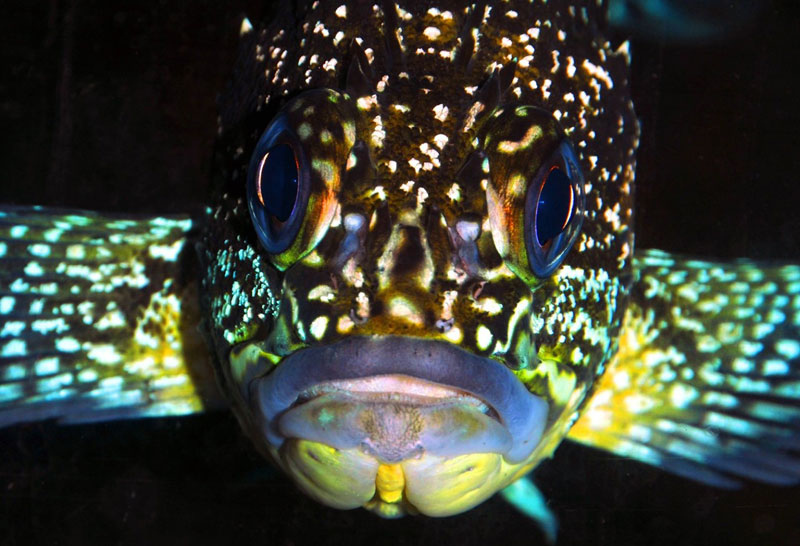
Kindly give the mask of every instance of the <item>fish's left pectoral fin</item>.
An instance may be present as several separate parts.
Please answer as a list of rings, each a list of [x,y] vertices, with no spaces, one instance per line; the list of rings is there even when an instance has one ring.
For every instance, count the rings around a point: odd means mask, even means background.
[[[646,251],[636,260],[637,278],[620,335],[619,350],[598,383],[568,437],[577,442],[630,457],[688,478],[721,487],[737,487],[743,478],[781,486],[800,483],[800,265],[760,266],[749,261],[724,264],[679,258],[659,251]]]
[[[557,536],[558,522],[556,517],[546,504],[546,498],[533,482],[529,475],[525,475],[500,491],[503,498],[523,514],[536,522],[542,531],[548,544],[555,544]]]

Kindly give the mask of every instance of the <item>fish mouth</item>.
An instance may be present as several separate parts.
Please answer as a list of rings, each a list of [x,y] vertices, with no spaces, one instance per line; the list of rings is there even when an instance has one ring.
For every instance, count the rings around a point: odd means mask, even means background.
[[[357,447],[383,463],[394,463],[428,454],[450,457],[473,453],[499,453],[509,464],[524,462],[537,446],[548,418],[548,403],[529,392],[514,374],[500,362],[473,354],[443,341],[393,336],[351,337],[329,345],[303,349],[287,357],[269,374],[254,379],[249,386],[250,399],[268,443],[278,450],[287,439],[295,438],[314,441],[342,450]]]

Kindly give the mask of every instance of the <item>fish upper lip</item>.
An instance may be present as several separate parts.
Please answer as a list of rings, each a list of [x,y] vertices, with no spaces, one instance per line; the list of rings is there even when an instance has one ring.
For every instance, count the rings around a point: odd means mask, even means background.
[[[396,336],[355,336],[327,345],[302,349],[285,358],[270,374],[253,379],[248,388],[250,403],[258,416],[267,439],[276,448],[280,447],[285,439],[278,425],[281,416],[296,404],[300,396],[319,384],[385,375],[403,375],[463,391],[484,402],[496,412],[499,421],[509,434],[512,441],[503,454],[509,463],[523,462],[537,446],[547,421],[548,405],[543,399],[531,393],[507,367],[492,359],[476,355],[444,341]]]

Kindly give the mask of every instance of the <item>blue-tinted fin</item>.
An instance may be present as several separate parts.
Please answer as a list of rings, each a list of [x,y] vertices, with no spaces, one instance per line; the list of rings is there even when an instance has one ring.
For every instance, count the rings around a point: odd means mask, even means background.
[[[759,2],[720,0],[608,0],[608,19],[610,24],[626,33],[648,40],[663,40],[674,43],[703,43],[726,38],[754,21],[762,8]]]
[[[555,544],[557,536],[558,526],[557,518],[547,506],[545,497],[532,481],[530,475],[526,475],[505,488],[500,492],[504,499],[525,515],[531,518],[537,523],[544,534],[548,544]]]
[[[188,217],[136,218],[31,207],[1,207],[0,212],[0,426],[51,418],[69,423],[194,413],[219,404],[206,348],[199,333],[196,274],[186,269],[192,262],[194,249],[186,245],[193,223]]]
[[[734,487],[744,479],[786,486],[800,482],[800,265],[766,266],[744,261],[726,264],[686,259],[657,251],[644,251],[635,261],[637,276],[619,342],[619,352],[598,383],[583,413],[569,433],[569,439],[639,460],[689,478],[717,486]]]

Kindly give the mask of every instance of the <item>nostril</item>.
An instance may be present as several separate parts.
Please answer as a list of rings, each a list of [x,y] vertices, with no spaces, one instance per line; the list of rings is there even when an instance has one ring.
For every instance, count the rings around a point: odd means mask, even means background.
[[[473,284],[470,290],[473,299],[478,299],[482,292],[487,281],[480,281]]]

